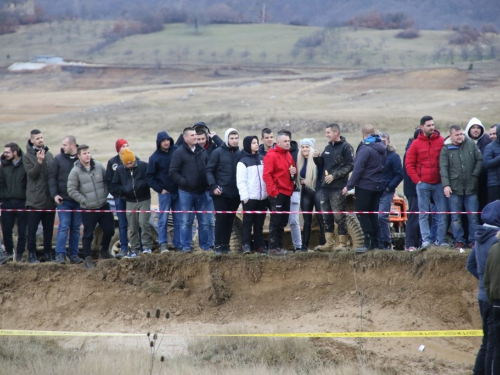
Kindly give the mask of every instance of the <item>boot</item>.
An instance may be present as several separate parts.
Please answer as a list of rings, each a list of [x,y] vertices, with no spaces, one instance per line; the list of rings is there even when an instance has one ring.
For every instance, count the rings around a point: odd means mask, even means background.
[[[114,258],[114,256],[110,254],[108,249],[101,249],[100,256],[99,258],[102,259],[110,259]]]
[[[85,256],[84,265],[85,269],[90,269],[95,268],[95,266],[92,260],[91,256],[87,256],[86,258]]]
[[[316,251],[323,252],[332,252],[335,245],[334,238],[334,233],[330,232],[326,232],[325,234],[326,242],[324,245],[320,245],[316,246],[314,250]]]
[[[335,249],[336,251],[349,250],[348,243],[348,236],[346,235],[339,235],[339,243],[337,247],[335,247]]]

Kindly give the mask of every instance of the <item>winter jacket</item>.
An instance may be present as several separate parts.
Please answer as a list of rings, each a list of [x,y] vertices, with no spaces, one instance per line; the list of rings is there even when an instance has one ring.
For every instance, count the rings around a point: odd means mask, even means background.
[[[387,148],[387,155],[382,177],[382,181],[384,189],[390,192],[394,192],[403,179],[403,170],[400,156],[396,152],[395,148],[389,145]]]
[[[217,134],[212,137],[208,135],[207,136],[208,140],[204,147],[205,151],[207,151],[208,156],[210,156],[212,152],[222,145],[224,142]],[[179,147],[185,144],[183,136],[183,134],[181,134],[178,138],[175,144],[175,145]]]
[[[116,155],[110,159],[108,161],[106,169],[106,176],[105,174],[106,185],[109,192],[111,192],[112,188],[111,184],[112,184],[113,177],[118,166],[123,165],[123,163],[119,154]],[[112,196],[115,198],[120,198],[118,197]]]
[[[349,173],[353,170],[354,162],[354,152],[352,146],[347,142],[343,136],[341,136],[339,141],[333,143],[329,142],[322,154],[319,157],[313,158],[315,164],[325,169],[321,177],[322,184],[322,188],[331,189],[341,189],[345,187],[348,181]],[[332,175],[334,179],[330,184],[324,183],[324,174]]]
[[[254,154],[250,154],[244,150],[241,151],[241,158],[237,165],[237,185],[241,202],[248,199],[257,200],[263,200],[267,198],[267,192],[266,185],[263,179],[264,166],[262,155],[258,152]]]
[[[76,161],[74,166],[69,175],[67,188],[69,196],[75,201],[79,203],[82,209],[99,209],[107,203],[108,190],[106,185],[105,176],[106,171],[101,163],[91,158],[90,167],[90,171],[87,171],[80,161]]]
[[[264,159],[264,163],[263,178],[265,182],[268,196],[275,197],[279,194],[283,194],[288,196],[292,196],[294,189],[294,182],[291,178],[289,170],[290,166],[296,167],[292,156],[288,150],[284,150],[276,144],[275,148],[269,150]]]
[[[483,167],[487,172],[487,186],[496,186],[500,185],[500,138],[497,138],[496,140],[487,145],[484,151],[483,156]],[[500,124],[497,128],[497,131],[500,130]]]
[[[146,179],[146,172],[148,167],[148,163],[142,161],[137,158],[132,169],[128,168],[124,165],[119,166],[116,170],[114,174],[111,186],[111,191],[113,196],[123,198],[128,202],[140,202],[151,199],[150,187]]]
[[[43,163],[38,163],[37,154],[38,151],[34,149],[33,145],[29,139],[27,145],[27,151],[23,158],[24,167],[26,171],[27,176],[26,207],[32,207],[38,209],[52,209],[56,206],[50,194],[48,180],[50,167],[53,161],[53,156],[46,145],[44,148],[45,150],[45,157]]]
[[[157,148],[155,152],[150,156],[146,176],[147,181],[150,187],[158,193],[160,193],[165,190],[172,194],[177,194],[178,188],[174,181],[169,176],[169,169],[173,154],[177,150],[178,146],[173,144],[173,139],[164,130],[158,133],[156,142]],[[161,149],[161,142],[166,139],[170,139],[170,147],[167,152]]]
[[[492,245],[498,242],[497,234],[500,230],[500,201],[497,200],[485,206],[481,214],[481,219],[484,224],[477,227],[475,238],[475,245],[468,257],[467,262],[467,268],[471,274],[475,276],[479,280],[478,299],[482,301],[488,301],[484,284],[484,276],[487,259]]]
[[[61,153],[55,156],[52,164],[49,171],[49,188],[51,196],[54,199],[58,195],[62,197],[66,201],[74,201],[70,197],[67,191],[67,185],[68,177],[75,163],[78,159],[76,155],[73,156],[65,154],[61,148]]]
[[[379,135],[371,135],[364,139],[363,145],[359,148],[354,161],[354,166],[352,174],[346,186],[348,190],[357,187],[372,191],[383,191],[385,186],[382,179],[386,160],[386,156],[387,150]]]
[[[443,187],[449,186],[454,194],[461,195],[478,195],[478,179],[480,175],[482,167],[482,156],[480,151],[476,144],[465,136],[463,142],[460,146],[455,146],[448,137],[440,154],[440,172]]]
[[[405,165],[406,170],[413,183],[418,184],[420,181],[431,184],[437,184],[441,182],[439,159],[444,140],[436,129],[431,136],[425,136],[423,132],[419,132],[418,136],[412,143],[406,154]]]
[[[197,144],[195,146],[195,151],[191,150],[187,144],[184,143],[173,153],[169,171],[169,176],[178,186],[183,191],[200,194],[206,191],[208,185],[206,178],[206,167],[208,160],[208,154],[202,147]]]
[[[21,150],[19,150],[21,157],[17,164],[15,166],[12,161],[6,159],[5,155],[1,155],[0,182],[0,201],[11,200],[26,200],[27,177],[23,162],[23,154]]]
[[[264,158],[266,156],[267,152],[264,148],[264,144],[260,144],[259,146],[259,150],[258,153]],[[272,147],[273,149],[275,146],[275,142]]]
[[[489,302],[491,303],[495,302],[496,307],[500,302],[500,243],[498,242],[491,247],[487,260],[485,269],[484,280],[484,285],[486,294]],[[497,240],[500,240],[500,231],[497,235]]]
[[[475,118],[472,118],[468,123],[464,133],[469,138],[477,145],[481,153],[484,153],[485,148],[491,141],[488,134],[485,134],[485,129],[482,123],[479,119]],[[474,125],[478,125],[481,127],[482,131],[480,137],[477,139],[473,139],[470,134],[470,128]]]
[[[210,194],[214,195],[213,191],[218,187],[222,187],[222,197],[236,197],[239,195],[236,178],[236,172],[237,164],[241,157],[241,152],[238,147],[228,147],[225,143],[211,153],[207,166],[206,171],[207,182],[208,182]]]

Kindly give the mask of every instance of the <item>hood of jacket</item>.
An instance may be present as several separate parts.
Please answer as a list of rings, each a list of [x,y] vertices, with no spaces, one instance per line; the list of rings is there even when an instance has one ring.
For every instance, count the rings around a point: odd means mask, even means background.
[[[493,236],[497,236],[497,234],[500,230],[500,200],[497,200],[486,205],[482,211],[481,215],[481,219],[484,224],[477,227],[476,235],[475,238],[478,243],[484,243],[489,240]]]
[[[381,136],[372,134],[373,135],[371,135],[364,139],[363,144],[372,148],[381,154],[385,154],[387,150],[387,148],[383,142],[382,141]]]
[[[35,148],[31,140],[28,140],[27,143],[27,147],[26,145],[27,152],[31,153],[36,155],[36,154],[39,150]],[[49,148],[45,145],[43,148],[43,151],[44,149],[46,153],[47,152],[49,151]]]
[[[439,138],[441,135],[439,131],[438,130],[434,130],[433,135],[432,133],[430,137],[425,135],[423,131],[418,132],[418,139],[420,139],[426,141],[430,139],[431,140],[433,140]]]
[[[237,149],[238,147],[239,146],[233,147],[229,146],[229,135],[231,132],[235,132],[239,134],[239,133],[236,129],[232,128],[230,128],[226,130],[224,138],[224,145],[225,145],[230,149]]]
[[[174,145],[174,141],[172,137],[170,137],[166,131],[160,131],[159,133],[158,131],[156,142],[157,150],[162,151],[163,151],[161,148],[161,142],[166,139],[169,139],[170,141],[170,146],[169,150],[171,150]]]
[[[485,133],[485,129],[481,121],[475,117],[470,119],[465,130],[465,135],[470,138],[473,139],[470,135],[469,133],[470,129],[473,125],[478,125],[482,129],[481,132],[480,136],[476,139],[473,140],[476,141],[483,137],[483,136]]]

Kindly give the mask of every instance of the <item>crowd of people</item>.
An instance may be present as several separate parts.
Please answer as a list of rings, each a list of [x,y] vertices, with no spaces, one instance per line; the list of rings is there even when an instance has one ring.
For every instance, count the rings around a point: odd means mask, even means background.
[[[360,253],[375,249],[392,250],[389,213],[396,189],[403,180],[409,211],[426,212],[408,215],[406,250],[426,249],[433,246],[452,246],[446,241],[450,212],[468,211],[466,219],[459,213],[451,213],[451,226],[456,248],[474,247],[476,230],[480,222],[477,212],[500,196],[500,145],[496,138],[496,126],[491,127],[488,134],[479,119],[471,119],[464,132],[459,125],[452,125],[445,140],[436,128],[432,116],[424,116],[407,146],[402,163],[387,132],[376,132],[372,125],[364,125],[356,154],[336,123],[328,125],[325,132],[328,143],[322,152],[315,149],[315,138],[305,138],[297,142],[287,130],[262,129],[261,134],[246,136],[241,142],[239,132],[233,128],[227,129],[223,140],[202,122],[186,127],[176,141],[164,130],[156,136],[156,149],[147,162],[137,158],[126,139],[118,139],[115,144],[117,154],[104,166],[92,157],[90,146],[78,143],[72,135],[63,138],[60,153],[54,156],[46,146],[42,132],[36,129],[31,132],[25,152],[14,142],[7,143],[1,159],[0,180],[0,198],[2,202],[2,228],[5,251],[1,254],[0,264],[12,258],[22,262],[26,246],[30,263],[38,263],[36,231],[42,223],[44,261],[84,263],[87,268],[93,267],[91,247],[96,225],[102,229],[101,258],[110,258],[109,245],[115,229],[113,213],[108,202],[108,193],[113,196],[119,224],[120,249],[115,258],[131,258],[154,251],[150,221],[151,189],[158,194],[159,209],[158,232],[159,252],[169,252],[167,224],[170,214],[173,225],[172,243],[176,252],[192,252],[194,220],[196,216],[199,248],[220,255],[228,253],[235,214],[241,203],[243,210],[242,253],[266,253],[270,255],[284,255],[291,251],[309,251],[311,242],[313,211],[323,212],[317,215],[319,233],[314,250],[324,252],[348,249],[350,245],[346,220],[346,195],[355,190],[355,211],[372,212],[357,215],[365,241],[354,250]],[[286,249],[283,243],[285,226],[290,226],[293,249]],[[56,212],[60,218],[54,254],[52,247],[53,226]],[[267,243],[262,235],[267,210],[271,213]],[[17,247],[14,255],[13,227],[17,221],[18,235]],[[79,256],[80,228],[83,223],[82,237],[83,259]],[[303,211],[303,231],[299,218]],[[336,223],[338,237],[333,236]]]

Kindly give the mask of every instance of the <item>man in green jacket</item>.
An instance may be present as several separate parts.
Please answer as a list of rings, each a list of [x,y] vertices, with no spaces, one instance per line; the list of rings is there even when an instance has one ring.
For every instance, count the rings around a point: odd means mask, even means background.
[[[48,180],[50,167],[53,161],[53,156],[44,142],[44,138],[42,132],[37,129],[31,131],[30,138],[27,143],[27,149],[23,159],[24,166],[27,174],[26,209],[44,210],[28,212],[27,235],[27,241],[30,263],[39,263],[36,256],[36,233],[40,222],[42,223],[43,231],[43,243],[45,262],[53,261],[52,250],[52,241],[55,216],[55,203],[50,194]]]
[[[477,145],[465,135],[459,124],[450,126],[450,135],[445,141],[440,154],[440,173],[445,196],[449,199],[450,207],[451,212],[461,212],[464,206],[467,212],[478,212],[479,208],[478,193],[478,179],[480,175],[482,167],[482,155]],[[474,247],[476,227],[478,226],[478,217],[477,213],[468,214],[469,229],[468,238],[468,243],[466,242],[462,225],[460,213],[452,213],[452,227],[456,248]]]
[[[84,233],[82,238],[82,242],[84,257],[84,265],[87,269],[95,267],[92,261],[91,252],[91,246],[95,229],[98,223],[103,232],[100,257],[104,259],[113,258],[109,251],[109,247],[114,231],[114,219],[107,201],[108,192],[105,177],[106,171],[102,164],[98,161],[92,159],[88,145],[83,144],[77,147],[78,160],[75,164],[69,175],[67,188],[69,196],[74,200],[80,204],[81,208],[91,212],[82,212],[82,222],[84,226]]]
[[[4,153],[1,157],[0,180],[0,197],[2,204],[2,231],[6,253],[12,258],[14,249],[13,234],[13,228],[17,219],[17,226],[18,238],[16,252],[16,261],[21,261],[26,245],[27,213],[24,211],[4,211],[8,209],[24,209],[26,205],[26,195],[27,177],[23,162],[23,154],[18,144],[11,142],[5,145]]]

